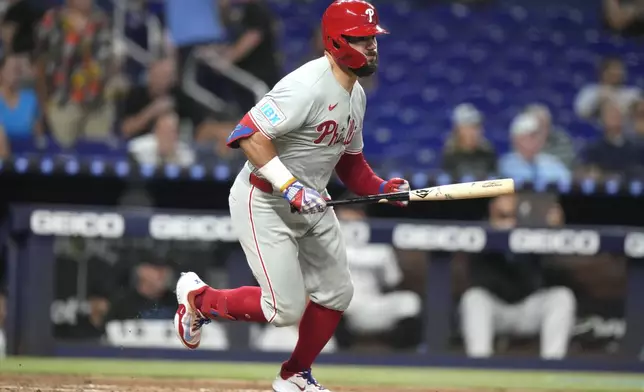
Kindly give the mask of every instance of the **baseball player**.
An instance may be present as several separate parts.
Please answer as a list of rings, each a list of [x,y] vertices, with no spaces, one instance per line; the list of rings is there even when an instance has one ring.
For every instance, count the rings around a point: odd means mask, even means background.
[[[298,341],[292,355],[282,366],[272,385],[275,392],[312,392],[326,390],[311,375],[311,365],[332,336],[353,295],[353,287],[348,267],[345,245],[338,220],[333,210],[325,207],[329,198],[326,187],[334,170],[348,189],[358,195],[409,190],[408,181],[398,178],[383,180],[374,173],[363,156],[362,129],[367,98],[357,78],[372,75],[377,70],[378,58],[376,35],[389,33],[380,26],[377,11],[371,4],[361,0],[337,0],[328,7],[322,18],[322,29],[325,48],[324,56],[307,63],[286,76],[247,113],[229,136],[228,146],[243,149],[248,161],[236,178],[229,195],[231,218],[250,267],[260,287],[242,287],[230,290],[210,288],[194,272],[183,273],[177,284],[176,292],[179,306],[174,319],[179,338],[187,348],[196,349],[199,345],[202,326],[216,318],[265,323],[281,326],[300,324]]]

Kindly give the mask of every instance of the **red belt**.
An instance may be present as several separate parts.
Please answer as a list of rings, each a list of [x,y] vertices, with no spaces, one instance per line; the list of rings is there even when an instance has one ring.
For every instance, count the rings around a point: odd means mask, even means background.
[[[251,185],[255,186],[258,189],[266,193],[273,193],[274,191],[272,184],[266,180],[259,177],[253,173],[251,173],[249,177],[249,181]]]

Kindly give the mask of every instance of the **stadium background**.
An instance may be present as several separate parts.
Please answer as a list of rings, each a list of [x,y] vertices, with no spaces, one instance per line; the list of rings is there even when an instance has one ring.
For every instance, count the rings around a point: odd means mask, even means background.
[[[489,200],[428,203],[401,209],[379,205],[366,207],[364,221],[349,222],[346,232],[354,245],[381,244],[392,247],[401,277],[385,291],[409,291],[422,299],[421,312],[388,332],[361,336],[344,325],[320,362],[426,367],[394,371],[375,368],[366,377],[356,368],[328,368],[329,386],[368,384],[421,387],[578,389],[583,390],[639,390],[642,379],[622,376],[552,373],[427,371],[427,366],[568,370],[641,371],[644,320],[642,313],[643,210],[641,97],[637,94],[615,117],[627,140],[620,151],[604,144],[608,127],[600,109],[583,117],[574,104],[580,89],[599,81],[603,59],[620,58],[627,72],[624,86],[639,94],[643,78],[641,21],[619,32],[608,24],[605,8],[611,1],[380,1],[373,1],[391,35],[379,39],[380,74],[365,83],[369,99],[364,131],[366,157],[382,176],[405,176],[417,187],[498,176],[514,177],[521,191],[516,215],[519,225],[533,231],[499,230],[489,226]],[[152,359],[278,362],[287,352],[292,333],[273,338],[264,330],[229,324],[209,325],[205,334],[211,349],[189,352],[180,350],[169,326],[174,310],[172,288],[178,272],[190,268],[222,287],[253,283],[226,219],[228,190],[243,159],[220,146],[249,101],[249,89],[260,95],[272,82],[268,64],[273,63],[281,76],[319,53],[316,32],[326,1],[271,1],[234,4],[225,35],[211,38],[215,49],[189,53],[196,45],[165,45],[164,35],[174,24],[162,1],[94,2],[110,19],[108,45],[116,66],[107,101],[115,110],[108,132],[92,138],[58,131],[44,108],[43,132],[36,126],[19,136],[3,123],[6,150],[0,149],[0,322],[4,322],[3,351],[10,355],[0,363],[1,386],[14,382],[43,387],[78,382],[71,375],[28,382],[18,372],[70,373],[152,377],[170,375],[270,381],[272,368],[221,365],[210,373],[208,363],[178,365],[172,370]],[[518,254],[537,253],[558,283],[571,288],[577,301],[574,334],[565,360],[540,361],[538,336],[520,340],[501,335],[493,358],[478,360],[465,356],[457,309],[460,296],[468,287],[471,257],[500,249]],[[549,147],[565,162],[563,174],[503,172],[502,158],[515,150],[513,121],[531,104],[547,104],[555,131],[565,136]],[[146,106],[140,93],[148,83],[158,83],[175,66],[183,91],[168,90],[181,126],[152,121],[132,132],[124,120]],[[250,26],[269,28],[275,33],[275,51],[260,51],[255,61],[242,63],[247,72],[227,62],[223,50]],[[39,92],[38,46],[15,42],[14,52],[3,33],[3,68],[13,58],[22,88]],[[475,157],[460,154],[452,136],[456,124],[471,122],[472,116],[483,118],[483,140],[478,138]],[[21,0],[32,7],[3,20],[3,26],[26,23],[34,33],[44,12],[60,2]],[[148,358],[146,362],[63,362],[60,357]],[[170,143],[175,159],[163,160],[154,148]],[[334,199],[349,196],[335,178],[329,188]],[[186,18],[199,1],[168,2],[168,9],[183,3]],[[53,356],[57,361],[27,359],[21,356]],[[5,89],[8,74],[4,70],[0,84]],[[167,55],[178,61],[168,68]]]

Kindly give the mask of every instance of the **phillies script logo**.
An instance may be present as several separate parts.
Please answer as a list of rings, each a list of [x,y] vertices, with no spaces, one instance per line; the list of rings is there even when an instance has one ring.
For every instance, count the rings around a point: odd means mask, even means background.
[[[332,120],[326,121],[317,126],[316,131],[320,134],[314,142],[316,144],[327,144],[329,147],[342,142],[345,145],[349,145],[353,139],[355,132],[355,122],[352,118],[349,123],[349,127],[347,133],[345,128],[339,131],[338,123]]]

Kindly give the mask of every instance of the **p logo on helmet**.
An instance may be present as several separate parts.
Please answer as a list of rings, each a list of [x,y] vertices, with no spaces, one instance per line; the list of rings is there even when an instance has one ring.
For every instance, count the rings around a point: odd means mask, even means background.
[[[373,20],[375,12],[374,9],[368,8],[365,12],[369,19],[369,23],[374,23]]]
[[[345,37],[368,37],[390,33],[379,25],[379,17],[377,11],[373,5],[362,0],[336,0],[326,10],[322,18],[321,26],[325,49],[338,64],[353,70],[357,70],[368,65],[368,61],[365,55],[352,47]]]

